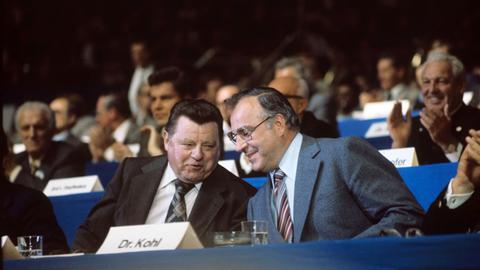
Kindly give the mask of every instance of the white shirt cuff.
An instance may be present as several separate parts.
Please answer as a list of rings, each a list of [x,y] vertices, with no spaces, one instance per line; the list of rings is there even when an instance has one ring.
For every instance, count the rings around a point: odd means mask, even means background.
[[[453,178],[452,178],[449,183],[444,199],[446,200],[446,204],[449,209],[455,209],[459,207],[460,206],[471,197],[474,192],[475,191],[473,191],[469,193],[453,194],[452,187]]]
[[[103,155],[105,160],[111,162],[115,160],[113,148],[111,146],[109,147],[105,150],[104,155]]]
[[[445,155],[450,162],[458,162],[461,155],[463,149],[463,145],[460,143],[459,144],[458,142],[456,151],[449,153],[445,153]]]

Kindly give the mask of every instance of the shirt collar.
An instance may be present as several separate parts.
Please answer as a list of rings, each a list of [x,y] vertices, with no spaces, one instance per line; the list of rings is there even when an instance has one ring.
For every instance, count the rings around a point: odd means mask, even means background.
[[[172,168],[170,164],[170,162],[168,162],[159,188],[162,189],[169,185],[170,184],[176,179],[178,178]],[[200,186],[201,187],[203,182],[198,182],[200,183],[195,184],[195,189],[200,190]]]
[[[300,152],[303,139],[303,135],[301,133],[297,133],[284,154],[279,164],[279,168],[290,178],[295,179],[296,174],[296,170],[298,158]]]

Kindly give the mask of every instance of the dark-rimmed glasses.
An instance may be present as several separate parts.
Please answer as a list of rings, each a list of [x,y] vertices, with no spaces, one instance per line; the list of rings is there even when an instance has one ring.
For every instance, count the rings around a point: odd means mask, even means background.
[[[253,132],[262,124],[268,120],[269,119],[273,117],[274,116],[269,116],[266,118],[254,127],[245,126],[239,128],[235,131],[231,131],[227,133],[228,138],[235,144],[237,143],[237,137],[239,136],[245,141],[250,140],[252,137]]]

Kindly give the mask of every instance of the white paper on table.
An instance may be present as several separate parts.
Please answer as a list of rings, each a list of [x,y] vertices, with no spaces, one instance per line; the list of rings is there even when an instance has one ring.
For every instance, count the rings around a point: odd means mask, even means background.
[[[219,166],[220,165],[236,176],[238,177],[239,175],[238,170],[236,166],[235,161],[232,159],[228,160],[224,160],[218,161]]]
[[[364,136],[366,137],[364,138],[371,138],[384,137],[389,136],[388,126],[386,121],[381,121],[383,122],[376,122],[372,123],[367,131]]]
[[[388,117],[392,110],[394,105],[397,101],[384,101],[380,102],[376,102],[366,103],[363,110],[363,119],[378,118]],[[408,110],[410,106],[410,102],[407,100],[399,100],[400,103],[401,101],[402,107],[402,114],[405,115]]]
[[[156,224],[125,226],[111,227],[105,240],[97,252],[97,254],[104,254],[147,251],[160,250],[171,250],[179,248],[204,248],[189,222],[173,222],[175,223]]]
[[[419,166],[418,161],[415,149],[414,147],[410,147],[406,148],[399,148],[393,149],[379,150],[380,153],[391,162],[398,168],[406,167]]]
[[[46,196],[50,197],[55,196],[59,196],[76,194],[103,191],[104,189],[97,175],[90,175],[92,176],[74,177],[70,178],[52,179],[49,181],[43,191]]]
[[[11,241],[8,236],[2,236],[1,238],[2,254],[3,258],[7,260],[16,259],[22,259],[24,258],[19,252],[16,248]]]

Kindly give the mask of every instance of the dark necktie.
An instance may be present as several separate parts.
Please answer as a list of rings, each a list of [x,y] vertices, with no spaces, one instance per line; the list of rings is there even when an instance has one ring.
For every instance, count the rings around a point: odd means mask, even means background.
[[[293,228],[293,224],[291,219],[287,193],[285,181],[284,182],[285,173],[279,169],[275,169],[274,172],[274,191],[273,189],[274,196],[274,200],[277,212],[277,229],[283,237],[287,242],[292,242]]]
[[[188,193],[194,186],[194,184],[185,183],[178,179],[176,179],[175,182],[176,191],[173,198],[167,213],[167,217],[164,223],[177,222],[182,222],[187,220],[186,213],[186,206],[184,197],[186,193]]]

